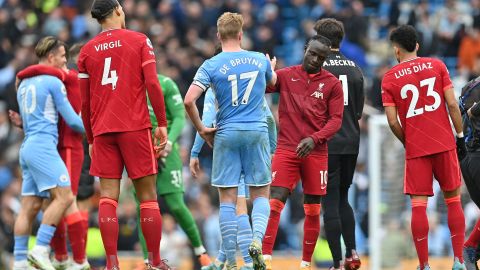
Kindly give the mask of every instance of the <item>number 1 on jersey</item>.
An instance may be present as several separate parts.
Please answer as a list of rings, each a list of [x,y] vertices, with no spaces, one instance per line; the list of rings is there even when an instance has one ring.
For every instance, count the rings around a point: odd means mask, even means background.
[[[339,80],[341,81],[342,85],[343,92],[344,96],[344,106],[348,106],[348,82],[347,75],[339,75]]]
[[[108,58],[105,58],[103,74],[101,84],[103,85],[112,84],[112,90],[115,90],[116,88],[117,83],[118,79],[117,75],[116,70],[110,70],[111,62],[111,57],[106,57]]]
[[[255,83],[259,71],[250,71],[252,72],[241,73],[240,75],[240,79],[249,79],[249,81],[244,95],[242,99],[241,104],[247,104],[249,99],[249,97]],[[238,92],[237,75],[233,74],[228,76],[228,81],[231,81],[232,91],[232,106],[238,106]]]

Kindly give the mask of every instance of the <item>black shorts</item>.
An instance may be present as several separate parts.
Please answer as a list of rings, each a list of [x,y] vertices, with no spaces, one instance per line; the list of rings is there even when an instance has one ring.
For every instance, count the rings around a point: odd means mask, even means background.
[[[358,154],[330,154],[328,157],[328,172],[327,193],[328,195],[328,189],[337,188],[348,189],[352,183],[353,177],[355,171]]]
[[[466,157],[460,162],[460,165],[464,180],[471,198],[480,209],[480,150],[475,152],[468,152]]]

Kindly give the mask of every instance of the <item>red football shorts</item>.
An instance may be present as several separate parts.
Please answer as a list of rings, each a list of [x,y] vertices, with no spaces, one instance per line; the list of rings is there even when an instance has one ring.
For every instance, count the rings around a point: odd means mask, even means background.
[[[433,176],[439,183],[442,191],[452,191],[461,186],[461,177],[459,165],[457,157],[456,149],[431,155],[414,158],[406,160],[404,184],[404,193],[411,195],[418,195],[433,196]]]
[[[129,177],[135,179],[158,173],[157,162],[155,158],[151,132],[150,129],[143,129],[143,130],[123,132],[115,132],[102,134],[94,138],[91,163],[90,174],[101,178],[120,179],[124,168],[125,167]]]
[[[71,187],[72,191],[75,196],[77,195],[78,191],[79,182],[84,159],[84,150],[82,145],[79,147],[62,147],[58,150],[60,155],[66,166],[71,180]]]
[[[305,158],[301,159],[297,157],[296,152],[282,149],[277,149],[274,155],[272,163],[272,182],[271,186],[288,188],[291,192],[295,187],[299,180],[302,180],[302,185],[304,194],[313,195],[326,195],[327,188],[328,156],[311,154]]]

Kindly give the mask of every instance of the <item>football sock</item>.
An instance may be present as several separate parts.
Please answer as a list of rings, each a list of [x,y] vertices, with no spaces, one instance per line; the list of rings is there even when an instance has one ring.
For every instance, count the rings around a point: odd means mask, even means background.
[[[320,217],[319,217],[321,209],[321,204],[304,204],[305,219],[304,223],[303,252],[302,260],[306,262],[311,262],[311,258],[317,242],[320,230]]]
[[[221,244],[221,248],[220,249],[217,257],[216,260],[217,261],[223,264],[224,263],[226,262],[226,255],[223,249],[223,244]]]
[[[265,233],[268,222],[270,211],[270,205],[268,199],[265,197],[258,197],[253,201],[252,218],[253,236],[253,240],[257,240],[258,242],[262,243]]]
[[[80,211],[81,214],[83,218],[84,236],[84,249],[86,250],[87,241],[88,237],[89,219],[89,212],[87,211]]]
[[[231,265],[236,265],[236,260],[235,256],[237,239],[237,220],[235,212],[236,208],[235,204],[229,203],[220,203],[219,219],[221,232],[223,249],[226,255],[227,263]]]
[[[27,260],[28,248],[28,244],[29,236],[27,235],[19,235],[14,237],[14,261],[25,261]]]
[[[161,264],[160,251],[160,245],[162,229],[162,219],[159,208],[158,203],[155,199],[151,201],[145,201],[140,204],[140,222],[142,229],[142,231],[145,235],[146,245],[148,250],[149,256],[149,260],[152,262],[153,266],[157,266]]]
[[[98,218],[99,222],[99,228],[101,233],[102,239],[106,253],[107,269],[110,269],[115,266],[119,265],[117,253],[117,247],[118,239],[119,227],[116,210],[118,205],[118,202],[110,198],[102,197],[99,202]]]
[[[195,221],[190,211],[187,207],[184,200],[183,193],[171,193],[163,196],[168,207],[171,213],[182,229],[186,234],[194,248],[202,247],[203,246],[199,230]],[[205,252],[198,254],[194,254],[199,256]]]
[[[248,249],[250,244],[251,244],[253,239],[252,230],[250,223],[248,214],[245,214],[237,216],[237,226],[238,230],[237,235],[237,243],[242,255],[243,259],[245,263],[251,263],[253,262],[251,257],[250,257]]]
[[[137,210],[137,224],[139,241],[142,251],[144,260],[145,260],[148,262],[149,257],[145,239],[140,222],[140,203],[137,197],[135,191],[134,193],[134,197],[136,202]]]
[[[447,205],[448,219],[448,225],[450,230],[451,236],[452,245],[455,258],[456,256],[463,264],[463,246],[465,235],[465,219],[463,209],[462,210],[460,195],[452,198],[444,199]]]
[[[429,226],[426,211],[427,205],[427,201],[420,200],[416,199],[412,199],[412,209],[411,228],[413,239],[417,252],[419,262],[421,269],[428,263],[428,238]]]
[[[341,220],[341,231],[346,248],[346,256],[347,258],[352,256],[352,250],[356,250],[355,233],[355,218],[353,210],[348,200],[348,188],[340,190],[340,197],[339,212]]]
[[[66,225],[63,218],[62,218],[58,224],[55,232],[53,237],[51,241],[51,246],[54,252],[55,258],[58,261],[63,261],[67,259],[68,259],[67,243],[66,234]]]
[[[281,213],[285,205],[284,203],[279,200],[275,199],[270,199],[270,213],[267,227],[262,247],[263,251],[262,250],[263,254],[272,255],[273,248],[275,243],[275,240],[277,235],[280,218]]]
[[[64,217],[67,224],[67,230],[74,261],[77,263],[82,264],[85,260],[85,252],[86,254],[85,245],[85,237],[84,233],[86,232],[84,226],[84,219],[80,213],[81,212],[77,212]]]
[[[56,227],[49,225],[45,224],[41,224],[38,230],[37,234],[37,238],[36,245],[39,246],[49,246],[55,232],[56,228]]]
[[[468,247],[478,248],[477,247],[480,242],[480,218],[475,225],[475,226],[470,235],[468,239],[465,243],[464,245]]]

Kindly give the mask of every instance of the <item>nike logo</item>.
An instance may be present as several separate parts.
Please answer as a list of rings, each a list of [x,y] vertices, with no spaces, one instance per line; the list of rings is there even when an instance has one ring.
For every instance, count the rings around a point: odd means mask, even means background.
[[[452,235],[451,238],[453,238],[457,236],[456,234],[454,235]]]
[[[311,242],[305,241],[305,244],[310,245],[316,244],[316,242]]]
[[[271,238],[271,236],[267,235],[266,234],[264,238],[266,239],[267,238]]]
[[[301,79],[297,79],[291,78],[292,81],[295,82],[300,80]]]
[[[419,242],[423,240],[427,239],[427,236],[422,238],[417,238],[416,240]]]

